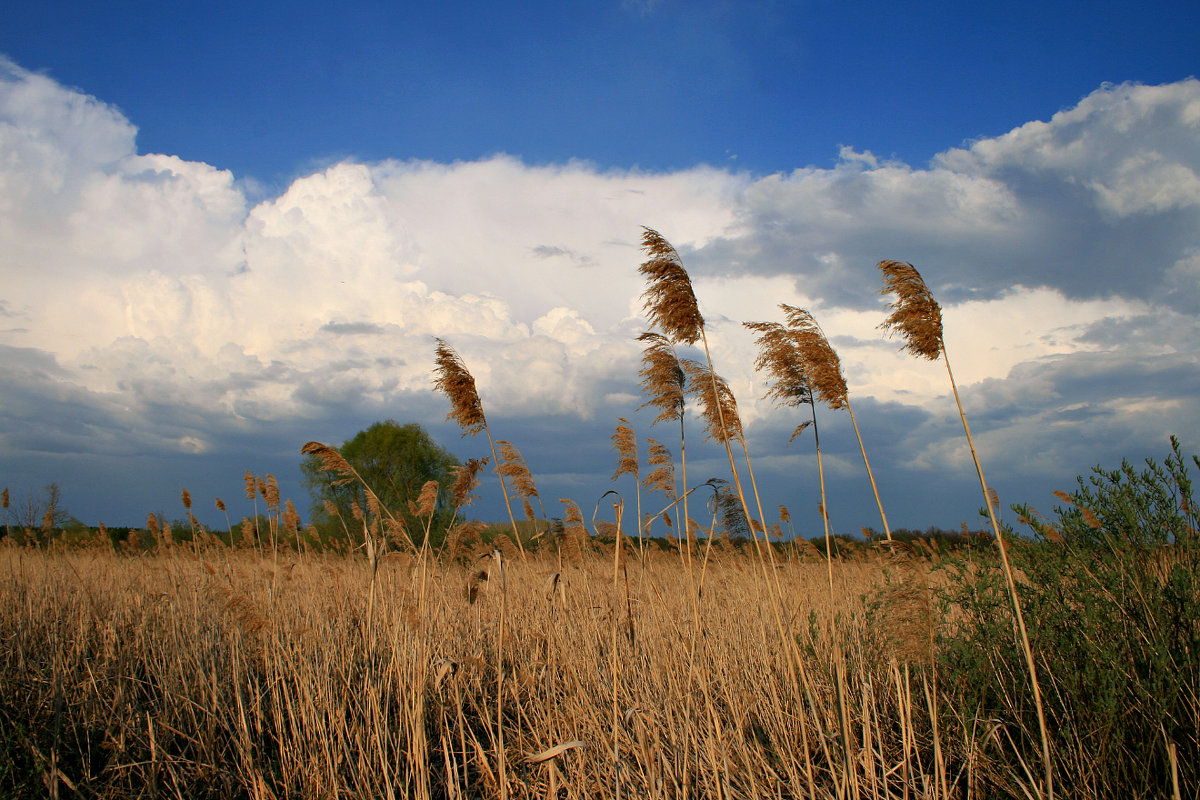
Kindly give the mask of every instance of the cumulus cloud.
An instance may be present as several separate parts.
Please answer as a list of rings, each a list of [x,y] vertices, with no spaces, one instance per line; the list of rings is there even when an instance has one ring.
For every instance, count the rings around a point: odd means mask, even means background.
[[[753,343],[740,321],[779,318],[779,301],[812,309],[841,354],[854,402],[885,455],[916,476],[960,466],[965,452],[949,415],[944,367],[903,357],[876,329],[882,317],[874,264],[883,257],[915,261],[945,307],[948,346],[983,441],[1006,479],[1074,469],[1174,431],[1194,434],[1200,266],[1200,83],[1106,86],[1044,121],[944,152],[926,167],[890,162],[846,146],[836,166],[761,177],[704,167],[665,173],[598,169],[584,162],[534,167],[507,155],[449,165],[420,161],[344,162],[298,179],[278,195],[253,204],[230,172],[168,155],[138,153],[133,123],[105,102],[5,62],[0,65],[0,255],[6,289],[0,307],[0,342],[9,370],[0,386],[1,436],[14,461],[38,453],[192,453],[217,458],[255,431],[264,447],[292,454],[295,438],[344,438],[376,417],[407,416],[437,426],[445,408],[431,392],[432,338],[448,338],[475,374],[490,415],[510,422],[506,437],[523,444],[554,440],[535,427],[600,437],[543,459],[564,491],[590,475],[602,482],[610,467],[577,461],[604,457],[610,420],[636,408],[637,335],[642,329],[639,225],[658,228],[681,250],[711,328],[714,360],[738,395],[768,479],[809,471],[807,458],[782,446],[795,422],[760,401],[763,380],[752,371]],[[844,425],[835,418],[830,427],[831,464],[850,475],[856,456]]]

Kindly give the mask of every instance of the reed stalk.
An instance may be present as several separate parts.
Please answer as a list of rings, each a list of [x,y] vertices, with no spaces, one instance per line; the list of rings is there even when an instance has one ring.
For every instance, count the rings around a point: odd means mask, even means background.
[[[912,264],[884,259],[877,265],[883,276],[884,285],[881,294],[896,294],[896,299],[887,306],[892,312],[880,327],[889,332],[899,332],[905,341],[901,349],[928,360],[936,360],[941,357],[945,365],[984,498],[1013,607],[1034,697],[1041,739],[1044,782],[1043,791],[1048,800],[1054,798],[1054,780],[1048,733],[1035,660],[1024,619],[1015,580],[1000,527],[992,493],[985,479],[947,354],[944,340],[941,310],[921,275]]]
[[[508,489],[501,468],[503,463],[497,455],[496,445],[489,428],[473,377],[459,354],[443,340],[438,338],[435,353],[435,389],[444,392],[451,403],[451,410],[445,419],[457,422],[463,430],[463,436],[473,436],[482,431],[486,434],[492,454],[492,462],[495,466],[500,481],[503,497],[515,539],[523,561],[526,556],[514,515]]]

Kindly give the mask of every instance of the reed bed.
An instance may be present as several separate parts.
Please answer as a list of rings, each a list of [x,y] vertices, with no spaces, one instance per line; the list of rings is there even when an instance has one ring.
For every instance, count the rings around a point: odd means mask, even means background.
[[[280,555],[278,565],[249,553],[220,549],[129,558],[95,550],[55,555],[9,547],[0,552],[3,722],[15,761],[7,777],[13,786],[95,797],[714,797],[961,797],[989,762],[989,724],[957,715],[930,661],[931,626],[923,562],[910,559],[901,571],[878,558],[838,562],[835,577],[839,598],[861,598],[835,610],[829,605],[825,564],[796,558],[779,561],[789,625],[801,646],[803,681],[792,680],[753,559],[718,545],[706,569],[697,628],[679,556],[655,551],[628,571],[628,590],[614,591],[611,555],[588,550],[559,573],[556,557],[435,562],[423,580],[417,557],[392,553],[379,565],[377,602],[369,602],[370,566],[338,557]],[[904,579],[906,625],[871,617],[864,599],[888,591],[888,575]],[[539,762],[535,757],[563,744],[571,746]],[[497,686],[505,693],[497,720]],[[507,769],[499,770],[501,741]]]

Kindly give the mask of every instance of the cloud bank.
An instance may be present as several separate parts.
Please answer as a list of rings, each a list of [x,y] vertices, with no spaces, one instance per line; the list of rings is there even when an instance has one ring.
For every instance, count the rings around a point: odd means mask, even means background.
[[[133,522],[168,499],[147,495],[176,484],[233,495],[245,467],[294,476],[299,444],[309,438],[338,442],[380,417],[420,420],[463,456],[475,453],[443,422],[445,402],[431,393],[433,337],[449,339],[471,366],[494,425],[521,447],[548,495],[603,492],[612,467],[607,438],[618,415],[636,418],[641,434],[671,438],[635,414],[641,330],[639,226],[659,229],[683,253],[712,332],[715,363],[737,392],[775,502],[815,506],[810,445],[783,446],[796,419],[765,404],[742,320],[777,319],[779,301],[812,309],[840,352],[863,430],[900,524],[955,524],[979,506],[942,366],[905,358],[875,330],[883,315],[874,264],[883,257],[915,262],[945,307],[948,346],[991,481],[1012,494],[1061,487],[1094,463],[1164,452],[1170,432],[1200,443],[1200,82],[1105,86],[1049,118],[944,152],[926,166],[892,163],[845,146],[835,167],[759,176],[702,166],[670,173],[598,169],[584,162],[533,167],[510,155],[446,164],[415,161],[341,162],[295,180],[282,194],[255,202],[233,174],[215,166],[137,151],[135,124],[103,101],[6,62],[0,64],[0,364],[0,460],[9,483],[34,486],[72,474],[66,498],[81,517]],[[871,525],[869,494],[847,423],[827,413],[836,525]],[[138,477],[147,463],[158,463],[154,482]]]

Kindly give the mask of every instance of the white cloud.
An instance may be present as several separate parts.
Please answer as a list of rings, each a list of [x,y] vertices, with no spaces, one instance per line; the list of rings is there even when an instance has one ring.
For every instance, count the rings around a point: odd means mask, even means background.
[[[441,405],[430,395],[433,336],[448,338],[469,362],[490,413],[531,420],[557,414],[585,418],[624,413],[638,369],[640,224],[655,226],[681,250],[710,323],[716,368],[734,385],[747,419],[772,425],[779,414],[762,403],[751,338],[740,321],[779,318],[779,301],[811,308],[839,350],[855,401],[915,422],[904,438],[915,466],[932,468],[962,456],[955,429],[938,425],[948,389],[943,367],[902,356],[877,330],[882,313],[873,263],[888,256],[916,261],[945,307],[947,341],[960,384],[985,412],[979,434],[1012,467],[1021,451],[1045,448],[1040,430],[1074,429],[1079,412],[1133,427],[1129,408],[1101,406],[1078,377],[1081,364],[1100,365],[1118,381],[1121,364],[1135,364],[1153,392],[1139,399],[1139,433],[1156,436],[1186,404],[1174,370],[1198,360],[1197,338],[1177,334],[1200,300],[1200,82],[1103,88],[1052,118],[942,154],[928,169],[888,162],[846,146],[836,167],[757,177],[704,167],[663,174],[599,170],[585,163],[533,167],[508,156],[451,164],[410,161],[336,164],[252,207],[230,172],[164,155],[136,153],[134,125],[105,103],[8,64],[0,64],[0,268],[5,285],[0,345],[40,356],[8,377],[6,392],[27,410],[5,424],[26,425],[40,399],[57,398],[51,408],[90,409],[88,426],[35,429],[61,453],[133,428],[138,446],[218,454],[243,424],[329,424],[347,412],[393,416],[399,407],[430,416]],[[0,435],[36,449],[31,429]],[[1037,400],[1028,411],[1008,399],[1023,394]]]

